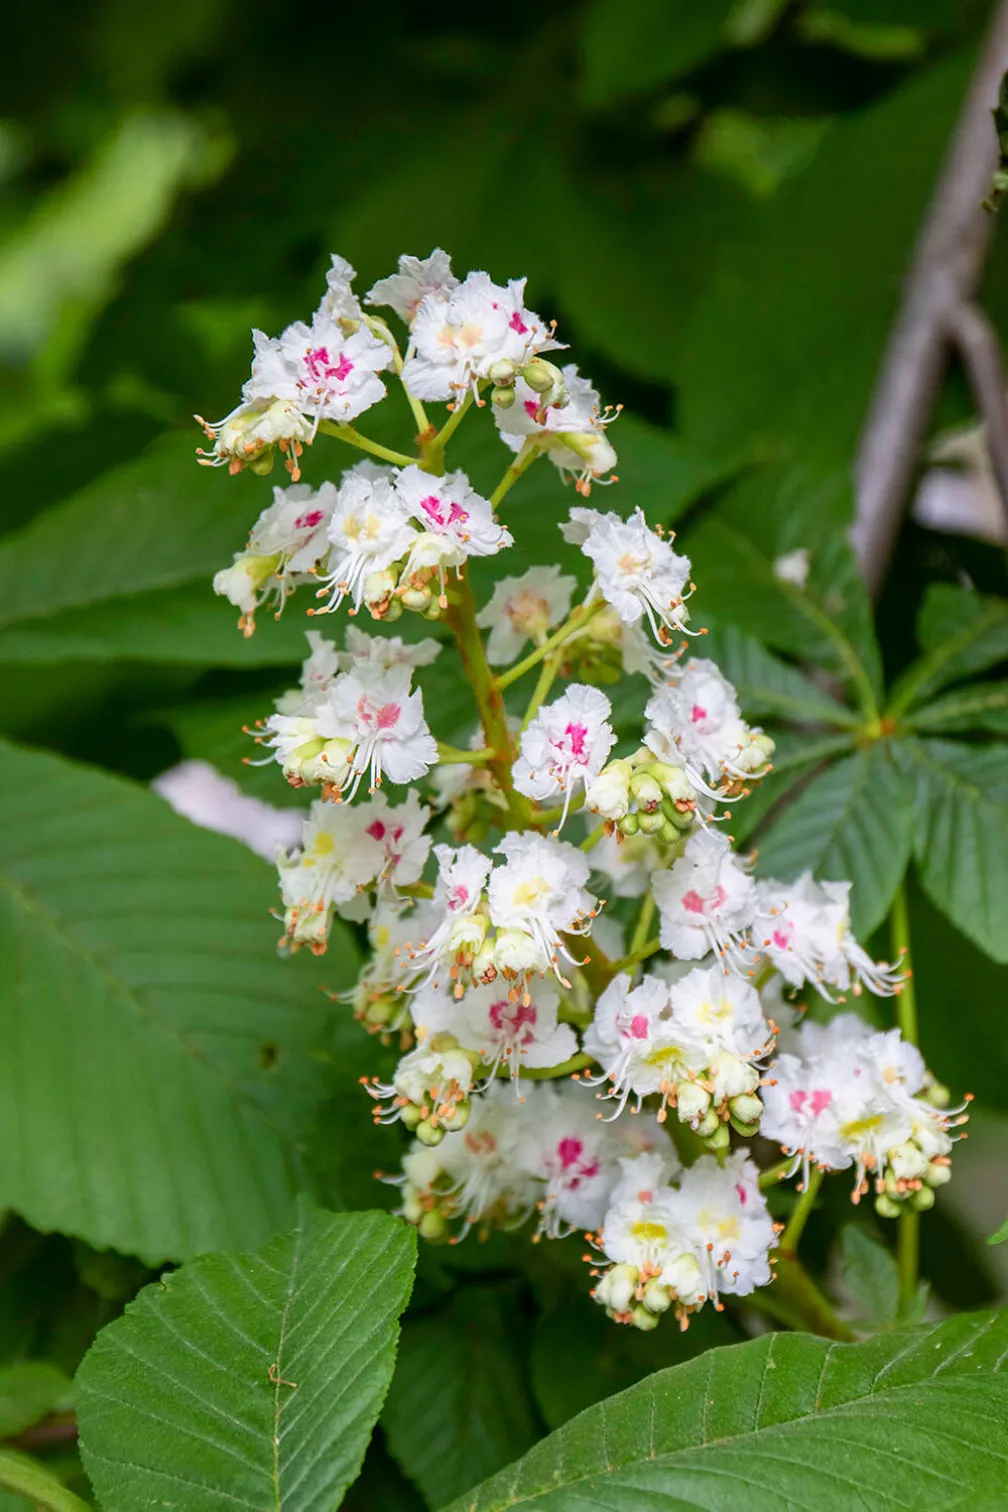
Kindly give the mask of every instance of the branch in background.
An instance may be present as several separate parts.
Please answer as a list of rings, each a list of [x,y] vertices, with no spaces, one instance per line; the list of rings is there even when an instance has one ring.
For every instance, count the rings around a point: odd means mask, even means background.
[[[1008,405],[1005,400],[1008,383],[996,333],[984,313],[975,304],[964,304],[952,312],[949,323],[949,335],[959,354],[986,427],[988,448],[1002,508],[1008,520]]]
[[[1000,81],[1008,68],[1008,0],[1000,0],[921,234],[906,285],[904,302],[891,336],[864,429],[855,468],[857,506],[852,539],[869,591],[878,594],[893,550],[931,412],[948,357],[950,334],[958,310],[971,304],[987,252],[992,220],[982,207],[998,163],[998,143],[990,115],[998,99]]]

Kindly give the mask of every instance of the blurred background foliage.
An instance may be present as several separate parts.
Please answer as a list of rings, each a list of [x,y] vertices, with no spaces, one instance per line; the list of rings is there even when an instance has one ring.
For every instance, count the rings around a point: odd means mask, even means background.
[[[679,525],[698,569],[698,607],[751,714],[788,721],[789,698],[829,697],[799,678],[796,662],[832,660],[771,573],[774,558],[802,546],[813,552],[809,593],[855,645],[876,692],[905,671],[943,606],[957,625],[964,585],[1005,594],[1004,551],[992,542],[905,525],[875,623],[846,546],[852,458],[909,258],[991,7],[982,0],[559,0],[549,8],[320,7],[295,19],[256,0],[183,0],[140,13],[126,0],[83,0],[46,26],[43,69],[28,68],[40,22],[29,6],[6,17],[0,140],[0,733],[145,781],[183,756],[205,756],[276,803],[288,795],[242,768],[240,724],[262,712],[304,653],[299,613],[243,641],[209,585],[269,496],[261,480],[198,470],[193,409],[215,418],[232,408],[249,366],[251,325],[273,333],[314,309],[333,248],[355,263],[363,290],[405,251],[447,247],[457,268],[528,277],[531,306],[555,317],[576,361],[625,412],[614,432],[621,482],[612,502]],[[438,1506],[584,1405],[735,1330],[716,1318],[679,1339],[626,1337],[584,1306],[577,1256],[519,1258],[503,1241],[425,1257],[384,1438],[411,1486],[377,1440],[349,1505]],[[945,1303],[979,1305],[1003,1288],[981,1239],[1008,1210],[1003,1133],[1008,1112],[1008,1032],[1004,1011],[1008,934],[1008,857],[990,860],[991,908],[984,918],[941,893],[943,867],[920,844],[911,903],[924,1052],[946,1081],[979,1094],[973,1139],[928,1234],[923,1266]],[[141,1268],[10,1219],[0,1241],[0,1359],[40,1358],[58,1366],[44,1411],[54,1410],[92,1333],[135,1287]],[[863,751],[849,716],[844,773],[827,772],[842,824],[868,830],[867,858],[842,854],[811,820],[770,831],[770,849],[866,873],[865,927],[882,923],[922,815],[969,797],[914,782],[896,745]],[[510,1359],[512,1414],[490,1396],[463,1393],[440,1424],[425,1424],[424,1368],[437,1339]],[[349,1121],[339,1106],[343,1074],[312,1137],[309,1159],[330,1202],[375,1201]],[[509,522],[532,560],[554,559],[557,520],[569,504],[548,468],[516,489]],[[1008,852],[1003,713],[980,727],[992,758],[991,844]],[[1008,245],[1000,237],[989,260],[982,299],[1008,339]],[[825,1266],[852,1211],[839,1195],[809,1230]],[[939,399],[934,430],[972,418],[972,400],[953,370]],[[495,441],[472,433],[459,443],[478,484],[501,470]],[[438,691],[443,736],[462,738],[468,715],[449,679]],[[988,656],[958,673],[995,679],[1008,659],[1003,627]],[[317,484],[339,456],[332,442],[307,456],[306,479]],[[788,773],[788,730],[768,806],[815,764]],[[978,728],[961,726],[949,763],[969,761]],[[334,1057],[344,1067],[370,1050],[338,1039]],[[424,1449],[439,1430],[453,1449],[433,1457]],[[478,1358],[458,1367],[478,1380]]]

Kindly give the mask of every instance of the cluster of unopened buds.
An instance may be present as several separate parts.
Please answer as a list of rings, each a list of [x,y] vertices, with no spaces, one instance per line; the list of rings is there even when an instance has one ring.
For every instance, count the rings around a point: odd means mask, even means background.
[[[854,1169],[854,1201],[872,1189],[881,1216],[926,1208],[949,1176],[949,1156],[962,1116],[897,1029],[880,1032],[851,1012],[798,1026],[797,993],[808,988],[831,1006],[864,989],[888,997],[902,990],[901,965],[876,964],[851,935],[848,883],[759,878],[728,835],[729,808],[772,770],[773,739],[744,720],[731,682],[690,648],[691,563],[637,508],[628,518],[577,504],[559,525],[573,560],[502,575],[495,560],[523,537],[520,505],[504,526],[497,512],[525,469],[546,455],[584,498],[617,462],[595,391],[573,366],[555,367],[556,330],[524,305],[524,280],[497,286],[484,272],[457,279],[440,249],[424,260],[407,257],[363,301],[391,309],[406,326],[405,344],[352,293],[353,269],[336,257],[312,324],[295,324],[273,341],[256,332],[253,369],[240,406],[214,427],[207,462],[268,472],[279,449],[293,480],[255,522],[246,549],[214,580],[252,634],[256,609],[309,586],[315,616],[367,608],[377,634],[348,623],[336,640],[312,630],[300,681],[250,733],[292,786],[314,789],[299,848],[278,858],[285,949],[324,952],[336,914],[366,927],[369,955],[348,1000],[363,1026],[402,1050],[389,1081],[367,1080],[375,1117],[412,1136],[398,1178],[401,1214],[432,1241],[527,1224],[535,1237],[588,1233],[598,1301],[615,1320],[644,1329],[770,1282],[775,1238],[764,1189],[788,1175]],[[444,462],[449,441],[488,393],[498,433],[515,458],[486,497]],[[468,745],[448,745],[430,730],[431,683],[454,648],[474,702]],[[413,451],[398,452],[363,435],[351,423],[384,398],[389,373],[403,386],[416,426]],[[321,431],[369,454],[334,482],[299,483],[303,451]],[[644,725],[625,730],[604,687],[636,676]],[[758,1134],[784,1157],[761,1173],[747,1144]],[[427,416],[430,403],[448,404],[439,426]]]

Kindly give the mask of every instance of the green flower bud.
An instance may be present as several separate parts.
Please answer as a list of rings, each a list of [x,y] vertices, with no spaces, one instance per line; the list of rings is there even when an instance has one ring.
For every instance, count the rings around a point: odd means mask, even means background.
[[[620,1314],[629,1311],[633,1302],[638,1279],[638,1269],[628,1264],[622,1263],[614,1266],[602,1276],[595,1290],[595,1299],[614,1313]]]
[[[669,1309],[673,1300],[668,1287],[662,1284],[660,1280],[654,1278],[645,1285],[643,1296],[644,1306],[652,1313],[660,1315]]]
[[[638,808],[650,814],[656,811],[661,807],[663,796],[662,789],[656,780],[647,771],[636,771],[630,780],[629,785],[629,791],[632,798],[636,801]]]
[[[268,476],[274,468],[275,452],[271,449],[250,461],[249,466],[251,471],[257,476]]]
[[[448,1224],[444,1216],[435,1210],[424,1213],[417,1226],[421,1237],[431,1242],[436,1242],[445,1238],[448,1230]]]
[[[471,1103],[467,1098],[452,1106],[448,1112],[441,1115],[440,1121],[444,1129],[451,1132],[458,1131],[465,1126],[469,1119]]]
[[[414,1104],[409,1104],[401,1109],[401,1119],[404,1125],[409,1132],[415,1132],[423,1117],[421,1108]]]
[[[658,812],[651,812],[643,811],[638,813],[639,828],[641,833],[651,836],[657,836],[661,831],[666,821],[659,808]]]
[[[729,1121],[731,1128],[742,1137],[749,1140],[759,1133],[759,1122],[745,1123],[741,1122],[735,1115],[730,1114]]]
[[[497,386],[513,384],[517,373],[517,368],[515,363],[509,359],[501,359],[489,364],[486,375],[491,383]]]
[[[890,1149],[887,1153],[887,1162],[896,1178],[904,1181],[921,1179],[928,1169],[929,1161],[911,1140]]]
[[[632,1319],[633,1325],[640,1330],[646,1332],[658,1327],[659,1317],[642,1304],[638,1304],[633,1310]]]
[[[707,1145],[712,1151],[716,1151],[729,1148],[730,1136],[728,1125],[719,1121],[717,1127],[711,1135],[707,1136]]]
[[[927,1185],[932,1188],[939,1188],[948,1184],[951,1179],[951,1169],[949,1165],[930,1162],[923,1178]]]
[[[899,1217],[903,1210],[902,1205],[883,1193],[876,1197],[874,1206],[877,1214],[881,1217],[890,1219]]]
[[[926,1185],[912,1193],[909,1199],[910,1207],[919,1212],[925,1212],[933,1208],[935,1201],[935,1193],[930,1186]]]
[[[710,1109],[711,1095],[695,1081],[683,1080],[678,1083],[676,1088],[677,1108],[680,1120],[687,1123],[699,1122],[707,1118]]]
[[[429,584],[414,584],[402,591],[398,596],[404,608],[417,612],[424,613],[429,607],[434,594]]]
[[[545,394],[558,383],[562,386],[562,376],[557,368],[552,364],[539,357],[533,357],[524,367],[521,371],[521,376],[527,385],[536,393]]]
[[[695,1132],[702,1138],[709,1139],[721,1125],[720,1119],[714,1109],[709,1109],[705,1116],[697,1124]]]
[[[760,1098],[754,1094],[740,1094],[729,1099],[728,1104],[729,1112],[742,1123],[747,1125],[758,1124],[762,1116],[763,1108]]]
[[[435,1125],[425,1118],[417,1126],[415,1132],[416,1138],[425,1146],[429,1148],[435,1147],[441,1143],[445,1136],[445,1130],[440,1123]]]
[[[638,815],[631,813],[623,817],[618,823],[618,827],[620,831],[624,836],[629,837],[636,835],[640,829],[640,821]]]
[[[924,1100],[934,1107],[940,1109],[948,1108],[951,1098],[950,1091],[948,1087],[936,1081],[932,1081],[924,1093]]]
[[[491,401],[497,408],[504,409],[508,409],[514,405],[516,398],[514,387],[493,388],[491,395]]]

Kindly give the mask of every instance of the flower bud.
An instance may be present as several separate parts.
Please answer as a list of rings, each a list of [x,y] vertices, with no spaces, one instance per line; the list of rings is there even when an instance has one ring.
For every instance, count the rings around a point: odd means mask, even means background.
[[[925,1185],[910,1194],[909,1201],[911,1207],[918,1212],[925,1212],[933,1208],[936,1199],[934,1190],[929,1185]]]
[[[681,1121],[697,1127],[709,1112],[711,1100],[710,1094],[695,1081],[684,1080],[677,1083],[676,1094],[678,1115]]]
[[[447,1110],[439,1112],[439,1119],[444,1129],[450,1132],[456,1132],[464,1128],[469,1119],[471,1107],[469,1098],[451,1105]]]
[[[887,1163],[896,1178],[903,1181],[923,1179],[930,1163],[918,1147],[911,1140],[890,1149],[887,1153]]]
[[[621,833],[627,837],[631,837],[637,834],[640,829],[639,815],[628,813],[618,823],[618,827]]]
[[[595,1299],[614,1313],[626,1313],[632,1305],[638,1279],[637,1268],[627,1264],[617,1264],[603,1275],[595,1289]]]
[[[699,1263],[693,1255],[687,1252],[679,1255],[663,1267],[661,1278],[678,1299],[687,1303],[693,1302],[704,1289],[703,1276]]]
[[[728,1125],[719,1121],[717,1128],[706,1139],[707,1146],[713,1151],[726,1150],[730,1145],[730,1134]]]
[[[521,376],[526,384],[536,393],[544,394],[554,387],[563,387],[562,373],[553,365],[540,357],[533,357],[521,371]]]
[[[498,930],[494,951],[494,960],[499,971],[510,971],[518,975],[528,972],[548,971],[549,965],[541,948],[526,932],[516,929]]]
[[[722,1124],[717,1114],[713,1109],[709,1109],[695,1126],[695,1132],[704,1139],[709,1139]]]
[[[398,597],[404,608],[415,612],[424,613],[428,610],[434,597],[432,588],[429,583],[421,584],[415,582],[399,593]]]
[[[931,1161],[923,1178],[927,1185],[932,1188],[939,1188],[948,1184],[951,1179],[951,1170],[950,1165]]]
[[[639,809],[651,814],[661,807],[663,796],[662,788],[653,776],[646,771],[637,771],[629,781],[629,793]]]
[[[490,364],[486,371],[486,376],[494,386],[504,386],[513,384],[517,373],[517,368],[515,363],[509,359],[499,359]]]
[[[400,1115],[401,1120],[406,1128],[409,1132],[414,1132],[417,1128],[423,1118],[422,1109],[415,1104],[410,1104],[402,1108]]]
[[[514,387],[501,387],[492,389],[491,398],[493,405],[502,410],[511,408],[515,404],[516,396]]]
[[[649,812],[645,811],[639,812],[637,816],[639,823],[640,832],[650,836],[656,836],[661,832],[666,821],[659,808],[658,812]]]
[[[436,1242],[442,1239],[447,1235],[448,1225],[444,1216],[435,1210],[424,1212],[417,1226],[421,1237],[431,1242]]]
[[[645,1285],[642,1301],[646,1308],[651,1312],[659,1315],[668,1310],[672,1303],[672,1297],[668,1287],[659,1278],[654,1278]]]
[[[642,1304],[638,1304],[633,1310],[632,1317],[632,1322],[635,1327],[644,1332],[650,1331],[657,1327],[659,1320],[658,1316]]]
[[[937,1109],[944,1109],[948,1107],[951,1099],[950,1091],[948,1087],[936,1081],[932,1080],[924,1092],[924,1100]]]
[[[372,572],[365,577],[363,585],[363,597],[368,606],[381,604],[392,598],[397,585],[397,576],[389,570],[385,570]]]
[[[618,821],[627,816],[630,802],[630,780],[632,769],[629,762],[617,759],[608,763],[588,786],[586,794],[586,803],[590,810],[609,820]]]
[[[761,1099],[753,1093],[745,1093],[729,1098],[728,1104],[729,1113],[742,1124],[749,1125],[758,1124],[762,1116],[763,1109]]]
[[[257,476],[268,476],[273,470],[275,463],[275,455],[272,449],[261,454],[249,463],[250,470]]]
[[[881,1217],[890,1219],[899,1217],[903,1210],[902,1205],[885,1194],[882,1194],[876,1197],[874,1205],[876,1213]]]
[[[441,1143],[445,1136],[445,1131],[440,1122],[435,1124],[425,1118],[417,1126],[415,1132],[416,1138],[424,1145],[429,1148],[435,1147]]]

